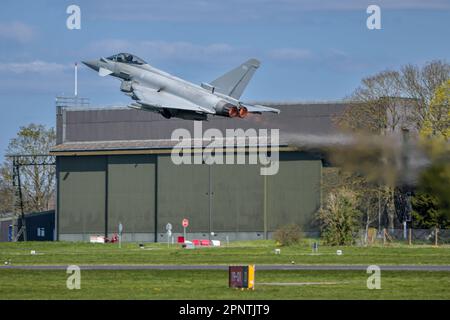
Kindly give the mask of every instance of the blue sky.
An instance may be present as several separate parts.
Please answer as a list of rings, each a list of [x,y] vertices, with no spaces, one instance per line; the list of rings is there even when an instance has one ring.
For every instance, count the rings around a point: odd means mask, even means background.
[[[268,101],[303,101],[340,99],[351,94],[363,77],[408,63],[422,64],[433,59],[450,60],[450,0],[338,0],[221,0],[123,1],[105,0],[77,1],[3,0],[0,15],[0,140],[0,156],[4,155],[5,147],[21,126],[32,122],[55,126],[55,95],[73,95],[73,62],[106,56],[122,51],[134,53],[154,66],[196,83],[213,79],[250,57],[257,57],[263,63],[242,98],[249,100]],[[81,66],[79,72],[79,96],[91,98],[91,104],[97,106],[125,105],[130,101],[128,97],[120,93],[118,80],[98,77],[93,71]],[[81,30],[67,30],[66,25],[66,9],[71,3],[81,7]],[[368,30],[366,26],[368,4],[375,4],[381,7],[382,30]]]

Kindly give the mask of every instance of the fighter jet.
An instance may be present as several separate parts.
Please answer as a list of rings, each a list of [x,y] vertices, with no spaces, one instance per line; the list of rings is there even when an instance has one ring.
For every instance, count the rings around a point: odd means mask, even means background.
[[[156,112],[168,119],[173,117],[191,120],[207,120],[208,115],[213,115],[233,118],[237,117],[244,118],[250,113],[260,114],[264,112],[279,113],[280,110],[260,105],[253,105],[240,101],[240,97],[256,70],[261,65],[257,59],[251,59],[213,81],[197,85],[179,78],[153,67],[135,55],[127,53],[120,53],[110,57],[92,61],[82,61],[85,65],[97,71],[100,76],[104,77],[109,75],[122,80],[120,90],[131,97],[135,101],[127,107],[148,111]]]

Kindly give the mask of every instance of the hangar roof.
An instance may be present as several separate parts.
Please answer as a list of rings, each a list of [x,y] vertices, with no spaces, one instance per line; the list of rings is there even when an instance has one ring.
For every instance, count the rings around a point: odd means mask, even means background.
[[[127,141],[104,141],[82,142],[67,142],[56,146],[50,151],[54,155],[72,155],[123,154],[143,154],[170,153],[173,149],[182,148],[177,140],[131,140]],[[247,139],[238,139],[239,143],[235,149],[230,148],[236,146],[228,139],[201,140],[199,144],[195,139],[185,140],[189,145],[188,149],[205,148],[213,147],[212,143],[214,142],[214,148],[224,150],[224,152],[229,152],[242,149],[247,151],[257,147],[261,150],[265,147],[269,147],[271,144],[261,144],[257,145]],[[288,151],[297,150],[296,148],[290,147],[285,143],[279,143],[274,147],[278,147],[280,151]]]
[[[178,119],[166,119],[155,113],[121,107],[99,108],[77,108],[57,107],[57,145],[50,151],[54,154],[59,155],[100,151],[105,152],[131,151],[140,152],[147,149],[149,153],[166,152],[179,142],[171,139],[172,132],[176,129],[182,128],[187,129],[194,138],[194,121]],[[235,129],[240,128],[244,130],[251,129],[280,129],[280,135],[279,146],[284,148],[288,146],[290,137],[294,135],[304,135],[329,136],[339,134],[333,120],[341,114],[349,103],[343,102],[320,102],[316,103],[265,103],[264,105],[275,107],[281,110],[280,115],[251,115],[243,119],[213,117],[208,121],[202,122],[202,133],[211,128],[218,128],[224,135],[227,129]],[[245,145],[250,148],[251,142],[246,140]],[[209,141],[204,140],[203,146],[207,145]]]

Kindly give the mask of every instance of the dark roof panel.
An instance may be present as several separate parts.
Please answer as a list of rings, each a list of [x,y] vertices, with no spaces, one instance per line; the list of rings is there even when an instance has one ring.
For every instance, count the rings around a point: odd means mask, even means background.
[[[193,136],[194,121],[178,119],[166,119],[155,113],[120,107],[122,108],[75,109],[65,108],[58,111],[57,127],[58,145],[51,151],[76,150],[115,150],[149,148],[171,148],[176,142],[170,141],[172,133],[175,129],[186,128]],[[207,121],[201,123],[203,132],[210,128],[217,128],[225,134],[226,129],[232,129],[241,128],[245,130],[251,128],[258,129],[280,129],[280,144],[285,143],[288,136],[295,134],[324,135],[331,135],[337,133],[337,129],[332,119],[342,113],[348,104],[341,102],[333,103],[285,104],[269,104],[281,110],[279,115],[270,114],[258,115],[250,115],[243,119],[216,117],[212,117]]]

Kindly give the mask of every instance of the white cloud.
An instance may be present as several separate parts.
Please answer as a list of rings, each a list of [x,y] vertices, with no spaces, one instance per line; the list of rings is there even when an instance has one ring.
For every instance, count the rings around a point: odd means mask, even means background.
[[[202,0],[195,0],[187,1],[183,0],[161,1],[135,0],[131,3],[126,1],[98,0],[92,3],[92,12],[96,19],[107,19],[119,21],[158,21],[175,22],[200,21],[218,23],[230,23],[235,24],[241,21],[284,20],[291,18],[300,12],[313,11],[350,11],[359,10],[364,11],[371,4],[379,5],[382,9],[395,10],[425,9],[438,10],[450,10],[450,2],[446,0],[369,0],[254,0],[230,0],[226,1]]]
[[[324,66],[326,66],[332,70],[340,73],[345,72],[350,73],[363,71],[369,69],[369,67],[374,65],[374,61],[368,61],[362,57],[354,56],[347,52],[340,49],[332,48],[322,54],[319,59]]]
[[[216,43],[204,45],[200,45],[189,42],[177,42],[155,41],[142,41],[132,42],[127,40],[115,39],[97,42],[89,47],[89,51],[100,54],[110,54],[120,52],[131,52],[137,55],[141,55],[143,59],[158,60],[194,60],[196,61],[213,57],[221,57],[226,56],[234,52],[235,50],[232,46],[224,43]]]
[[[450,4],[448,0],[426,0],[428,1],[420,0],[376,0],[378,1],[370,0],[323,0],[319,1],[315,0],[280,0],[276,2],[272,2],[269,0],[264,3],[267,5],[274,5],[273,8],[278,7],[283,10],[288,9],[295,11],[308,11],[333,10],[340,11],[361,10],[365,10],[369,5],[374,4],[378,5],[383,9],[402,9],[406,10],[413,9],[432,9],[437,10],[441,9],[448,10],[450,9]],[[250,1],[251,4],[253,0]]]
[[[22,43],[26,43],[34,39],[36,34],[35,30],[31,27],[23,23],[19,22],[13,22],[9,23],[0,23],[0,39],[13,40]]]
[[[19,62],[3,63],[0,62],[0,72],[4,72],[17,74],[30,73],[59,73],[63,72],[71,66],[51,62],[47,62],[36,60],[37,61],[18,63]]]
[[[234,17],[243,15],[250,19],[255,11],[253,7],[250,7],[244,3],[241,5],[239,1],[233,0],[228,2],[209,0],[193,0],[187,1],[183,0],[161,1],[135,0],[130,2],[124,1],[98,0],[92,3],[92,12],[96,19],[109,19],[119,21],[164,21],[177,22],[181,21],[186,22],[188,21],[193,22],[202,19],[210,21],[230,21],[230,13],[234,13]]]
[[[268,53],[269,57],[274,59],[281,60],[299,61],[308,59],[312,57],[312,54],[310,50],[298,48],[280,48],[278,49],[274,49],[272,50]]]

